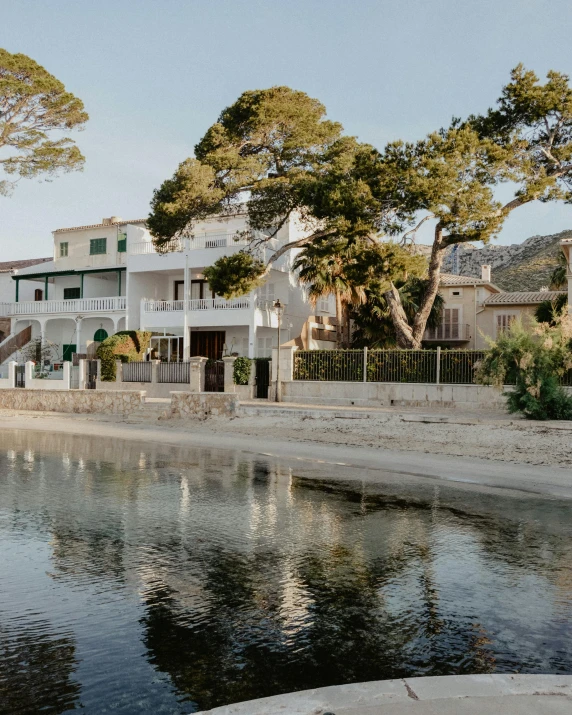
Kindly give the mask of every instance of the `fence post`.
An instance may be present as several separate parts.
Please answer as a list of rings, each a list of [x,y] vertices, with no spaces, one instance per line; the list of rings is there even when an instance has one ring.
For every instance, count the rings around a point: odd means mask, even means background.
[[[86,388],[87,374],[87,359],[80,359],[78,366],[78,389],[82,390]]]
[[[8,368],[9,386],[15,389],[16,385],[16,372],[17,362],[12,360],[8,364]]]
[[[368,354],[368,350],[367,345],[365,348],[364,346],[363,365],[363,382],[367,382],[367,374]]]
[[[150,362],[152,366],[151,369],[151,383],[154,384],[158,383],[158,372],[160,361],[158,360],[154,360]]]
[[[69,361],[65,361],[63,364],[63,377],[64,389],[71,390],[71,371],[72,363]]]
[[[439,346],[437,347],[436,366],[436,384],[440,384],[441,359],[441,347]]]
[[[224,369],[224,392],[227,393],[235,392],[234,373],[234,365],[236,357],[228,356],[230,357],[223,357]]]
[[[208,359],[204,357],[193,357],[189,359],[190,365],[190,381],[189,392],[204,392],[205,384],[205,366]]]
[[[34,372],[35,362],[31,361],[27,361],[25,364],[25,388],[32,388],[31,382],[34,377]]]
[[[119,360],[116,360],[116,382],[123,382],[123,362]]]

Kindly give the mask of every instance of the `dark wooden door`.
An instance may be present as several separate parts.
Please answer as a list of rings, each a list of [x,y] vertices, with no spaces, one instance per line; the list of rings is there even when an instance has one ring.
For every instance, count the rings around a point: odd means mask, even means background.
[[[197,356],[206,357],[212,360],[222,360],[223,350],[225,342],[225,331],[191,331],[191,349],[190,356],[193,357]]]
[[[96,385],[98,364],[98,360],[86,360],[86,389],[96,389]]]
[[[255,369],[256,381],[256,398],[268,399],[268,391],[270,384],[270,367],[271,363],[270,359],[264,358],[259,358],[255,360],[256,371]]]

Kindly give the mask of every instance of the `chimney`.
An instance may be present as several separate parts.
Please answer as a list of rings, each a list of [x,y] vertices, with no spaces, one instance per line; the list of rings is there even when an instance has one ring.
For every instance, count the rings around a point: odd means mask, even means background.
[[[112,224],[121,222],[121,218],[117,216],[110,216],[112,217],[102,219],[102,225],[112,225]]]
[[[483,281],[491,283],[491,266],[489,265],[482,265],[481,268],[481,277]]]

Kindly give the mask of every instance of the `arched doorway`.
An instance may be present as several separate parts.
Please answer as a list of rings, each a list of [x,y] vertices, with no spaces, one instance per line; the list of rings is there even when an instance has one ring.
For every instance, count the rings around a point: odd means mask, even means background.
[[[108,336],[108,334],[106,330],[102,328],[99,328],[99,329],[95,331],[94,338],[93,338],[95,342],[101,342],[105,340]]]

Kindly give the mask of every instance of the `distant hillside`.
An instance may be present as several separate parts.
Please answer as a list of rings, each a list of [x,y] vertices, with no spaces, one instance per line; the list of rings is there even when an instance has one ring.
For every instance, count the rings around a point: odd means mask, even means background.
[[[536,290],[549,284],[551,273],[557,265],[557,259],[560,249],[560,239],[572,237],[572,230],[567,230],[558,234],[543,236],[532,236],[522,243],[505,246],[491,244],[482,248],[478,248],[471,244],[460,244],[456,247],[457,257],[452,246],[447,252],[443,266],[443,272],[453,273],[466,276],[481,277],[481,265],[492,265],[492,281],[505,291],[513,291]]]

